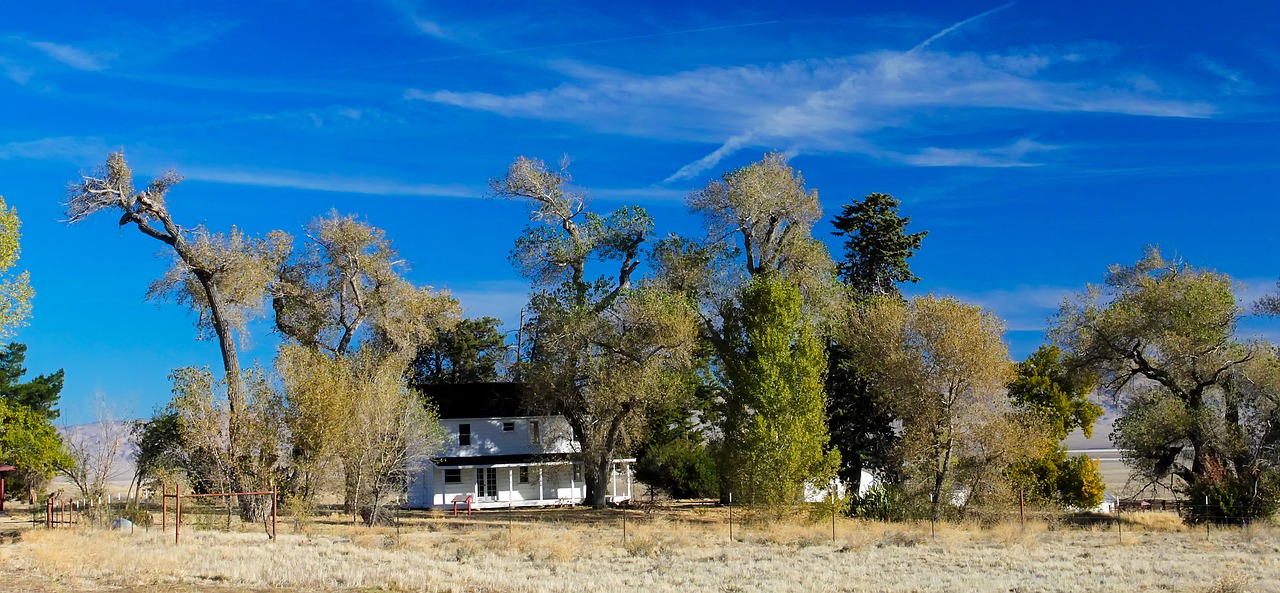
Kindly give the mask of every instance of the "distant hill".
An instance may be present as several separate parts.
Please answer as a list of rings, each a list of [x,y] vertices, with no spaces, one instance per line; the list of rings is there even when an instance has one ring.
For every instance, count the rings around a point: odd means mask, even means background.
[[[119,445],[111,459],[111,471],[108,477],[112,491],[125,492],[134,475],[135,467],[134,461],[139,450],[131,434],[132,421],[117,421],[104,428],[97,423],[93,423],[59,427],[58,431],[65,443],[84,447],[92,451],[99,450],[103,445],[104,435],[118,438]],[[60,476],[54,479],[53,489],[65,487],[70,490],[74,489],[66,478]]]

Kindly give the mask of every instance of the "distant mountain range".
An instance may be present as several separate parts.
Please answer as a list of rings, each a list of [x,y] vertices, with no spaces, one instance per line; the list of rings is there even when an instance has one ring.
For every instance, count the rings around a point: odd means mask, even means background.
[[[59,427],[58,431],[66,444],[84,447],[91,451],[100,450],[104,445],[104,439],[118,440],[118,445],[111,459],[111,469],[108,480],[114,485],[126,488],[134,476],[135,466],[134,461],[138,452],[137,444],[131,434],[132,421],[116,421],[103,426],[96,422],[94,423]],[[67,480],[60,477],[54,481],[60,484]]]

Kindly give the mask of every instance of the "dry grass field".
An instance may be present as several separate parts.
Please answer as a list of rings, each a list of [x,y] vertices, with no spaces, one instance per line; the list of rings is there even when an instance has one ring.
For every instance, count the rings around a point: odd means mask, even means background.
[[[633,591],[656,593],[671,591],[902,591],[1101,592],[1174,591],[1228,593],[1249,591],[1280,592],[1280,530],[1269,528],[1215,530],[1211,533],[1183,528],[1175,517],[1153,513],[1136,515],[1119,535],[1114,527],[1049,529],[1047,525],[942,526],[932,535],[928,523],[914,525],[840,521],[832,542],[830,521],[738,524],[730,541],[724,508],[651,512],[629,511],[626,542],[619,513],[577,510],[482,514],[470,519],[423,515],[408,517],[399,529],[353,527],[334,517],[301,525],[282,521],[279,542],[271,543],[260,528],[238,532],[184,531],[181,544],[174,546],[172,531],[115,532],[85,529],[24,529],[16,542],[0,544],[0,589],[43,592],[121,590],[129,592],[278,590],[538,592]]]

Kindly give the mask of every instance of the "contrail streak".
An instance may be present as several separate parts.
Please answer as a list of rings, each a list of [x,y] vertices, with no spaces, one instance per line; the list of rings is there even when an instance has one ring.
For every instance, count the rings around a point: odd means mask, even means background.
[[[915,52],[923,49],[927,47],[933,42],[969,24],[985,17],[1013,6],[1017,1],[1002,5],[956,23],[935,34],[906,52],[909,53]]]
[[[406,62],[406,64],[416,64],[495,56],[550,49],[582,46],[625,41],[647,39],[680,35],[760,26],[779,23],[779,20],[720,26],[629,36],[554,44],[528,47],[431,58]]]
[[[678,180],[692,177],[714,166],[726,157],[747,144],[752,139],[759,136],[757,130],[747,130],[730,138],[713,152],[693,162],[687,164],[665,179],[662,183],[670,183]],[[1017,3],[1016,0],[955,23],[933,35],[904,53],[908,55],[924,49],[937,40],[965,26],[990,15],[1008,8]],[[809,102],[816,96],[831,92],[834,89],[826,89],[812,94],[802,105]],[[851,76],[834,88],[838,89],[852,79]]]

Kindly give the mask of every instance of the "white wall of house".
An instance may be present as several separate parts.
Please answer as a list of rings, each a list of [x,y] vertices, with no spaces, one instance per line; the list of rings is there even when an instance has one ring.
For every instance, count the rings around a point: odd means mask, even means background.
[[[579,449],[567,420],[560,416],[525,416],[519,417],[469,418],[442,419],[441,423],[447,434],[443,449],[435,459],[448,458],[447,466],[437,466],[432,460],[425,460],[411,473],[408,491],[408,505],[413,508],[451,509],[454,499],[471,495],[473,508],[540,505],[545,504],[578,504],[584,500],[586,491],[581,465],[564,459],[565,454],[576,454]],[[616,479],[605,485],[613,501],[628,499],[632,482],[630,459],[619,466]],[[527,464],[509,462],[511,456],[559,455],[555,460],[534,457]],[[494,489],[487,488],[489,474],[484,474],[485,489],[480,489],[480,474],[489,468],[493,469]],[[458,481],[446,482],[446,471]],[[526,481],[522,481],[521,467],[525,467]],[[462,434],[469,435],[464,445]]]
[[[443,448],[436,458],[450,458],[452,467],[441,467],[429,460],[424,461],[411,474],[408,492],[409,507],[451,508],[455,497],[472,495],[473,507],[568,503],[580,503],[586,495],[580,468],[576,476],[573,464],[566,461],[536,462],[525,465],[499,462],[498,456],[577,453],[578,447],[567,420],[560,416],[524,416],[519,417],[465,418],[442,419],[441,423],[447,434]],[[495,488],[481,491],[478,472],[485,471],[485,466],[493,467]],[[446,482],[446,470],[457,470],[458,482]],[[521,482],[521,467],[526,467],[527,482]],[[474,458],[474,462],[458,464],[458,458]]]
[[[448,434],[441,457],[471,457],[520,454],[563,453],[576,452],[571,429],[566,419],[559,416],[545,417],[513,417],[448,419],[440,421]],[[460,444],[463,424],[470,431],[469,444]],[[531,433],[536,422],[537,428],[537,440]],[[508,425],[512,430],[504,430]]]

